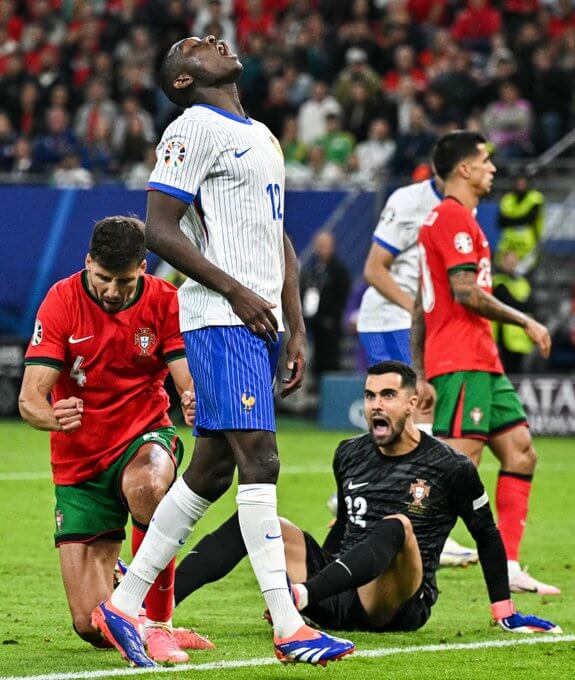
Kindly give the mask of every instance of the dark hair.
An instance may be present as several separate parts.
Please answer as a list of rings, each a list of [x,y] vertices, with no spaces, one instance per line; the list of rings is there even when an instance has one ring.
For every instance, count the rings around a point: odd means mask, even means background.
[[[446,180],[458,163],[467,158],[476,155],[477,151],[477,145],[482,144],[487,142],[486,138],[479,133],[470,131],[458,130],[447,134],[440,138],[435,147],[432,154],[432,162],[437,174],[441,179]]]
[[[416,390],[417,376],[413,369],[407,364],[401,361],[393,360],[385,360],[370,366],[367,370],[367,375],[383,375],[389,373],[398,373],[402,379],[401,387]]]
[[[119,272],[138,265],[144,260],[146,251],[144,236],[144,225],[138,218],[130,216],[109,216],[96,223],[91,236],[89,254],[99,265],[111,272]]]
[[[178,42],[172,46],[163,59],[160,70],[160,85],[162,90],[169,100],[182,108],[186,108],[190,106],[192,102],[192,96],[195,89],[195,82],[189,86],[183,89],[174,88],[174,81],[181,73],[185,69]]]

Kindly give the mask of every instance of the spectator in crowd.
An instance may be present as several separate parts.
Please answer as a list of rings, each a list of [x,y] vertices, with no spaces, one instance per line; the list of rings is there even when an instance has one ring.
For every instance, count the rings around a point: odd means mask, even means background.
[[[144,25],[139,24],[132,27],[128,39],[120,43],[115,51],[115,55],[121,65],[128,64],[141,68],[148,69],[155,61],[157,52],[148,27]]]
[[[16,135],[9,116],[4,112],[0,110],[0,172],[5,172],[10,170],[12,166],[14,155],[14,147],[16,140]]]
[[[343,129],[352,134],[357,141],[364,141],[367,137],[370,123],[376,115],[380,114],[380,109],[375,100],[369,98],[369,93],[365,83],[360,80],[353,83],[350,92],[350,98],[344,108],[343,117]]]
[[[326,116],[326,134],[315,141],[315,145],[322,147],[325,153],[325,158],[327,163],[332,163],[341,167],[345,166],[348,159],[355,146],[355,140],[351,134],[342,130],[341,125],[341,120],[339,114],[329,113]]]
[[[286,166],[295,163],[301,166],[305,164],[309,150],[307,146],[298,137],[298,131],[296,118],[293,115],[284,119],[283,131],[280,140]]]
[[[289,117],[295,115],[295,109],[291,104],[287,98],[286,91],[286,83],[283,77],[277,76],[271,80],[268,93],[268,97],[261,112],[261,120],[271,131],[277,138],[281,137],[285,120]]]
[[[498,216],[498,226],[501,231],[501,235],[498,245],[497,256],[498,262],[502,253],[512,252],[517,259],[517,271],[522,274],[530,273],[537,263],[539,251],[539,245],[544,233],[544,221],[545,199],[542,193],[532,188],[528,176],[521,171],[517,174],[512,190],[504,194],[500,202]]]
[[[100,118],[95,127],[93,135],[85,144],[82,151],[83,161],[83,165],[90,170],[94,177],[100,177],[113,176],[119,173],[119,164],[112,147],[112,133],[111,126],[105,118]]]
[[[113,144],[114,148],[120,157],[124,157],[126,140],[129,134],[133,135],[137,127],[131,124],[133,118],[137,118],[140,124],[140,131],[136,136],[142,138],[147,145],[155,140],[155,134],[152,116],[142,107],[138,98],[134,95],[127,95],[121,102],[120,114],[115,122],[113,130]],[[138,161],[142,160],[143,155],[139,154],[135,159],[131,154],[128,162]],[[128,147],[130,150],[132,145],[128,143]]]
[[[421,106],[414,106],[411,111],[410,126],[408,131],[397,138],[397,151],[394,159],[393,166],[395,174],[400,176],[411,175],[418,164],[426,160],[429,156],[436,141],[436,137],[430,129],[424,110]]]
[[[129,168],[125,174],[125,183],[127,188],[133,190],[146,190],[151,173],[155,166],[156,162],[156,158],[155,145],[149,145],[145,148],[143,161],[135,163]]]
[[[312,85],[311,98],[304,102],[299,110],[297,118],[298,126],[298,136],[302,142],[309,144],[325,135],[327,130],[326,125],[326,116],[329,114],[339,114],[341,111],[341,107],[335,98],[329,95],[328,85],[322,81],[317,81]]]
[[[342,320],[350,287],[350,280],[348,272],[335,253],[335,240],[332,233],[320,230],[314,237],[313,245],[314,253],[311,262],[302,268],[300,286],[304,319],[313,342],[313,355],[312,370],[316,380],[316,388],[322,374],[327,371],[336,371],[340,369],[340,345],[343,331]]]
[[[76,115],[74,127],[75,133],[79,139],[85,142],[90,142],[95,134],[97,125],[102,117],[111,127],[115,122],[117,114],[117,106],[110,98],[105,84],[99,80],[92,80],[87,84],[86,91],[85,102],[79,109]]]
[[[333,92],[335,97],[342,106],[347,105],[351,98],[351,92],[353,84],[359,81],[364,83],[369,94],[369,99],[375,101],[381,96],[381,88],[380,79],[376,71],[368,63],[366,51],[359,47],[350,47],[346,52],[345,58],[346,66],[339,74],[334,84]]]
[[[359,174],[368,179],[375,179],[383,177],[389,169],[397,148],[396,142],[390,136],[390,127],[387,121],[382,118],[375,118],[370,125],[368,139],[358,144],[355,151],[357,158]]]
[[[411,78],[417,90],[422,91],[425,89],[426,79],[424,72],[416,66],[416,58],[414,49],[409,45],[400,45],[394,49],[394,68],[390,69],[385,75],[383,79],[383,87],[385,92],[394,93],[398,88],[401,80],[405,77]]]
[[[53,182],[56,187],[61,188],[69,188],[90,189],[93,185],[93,178],[89,170],[81,166],[81,160],[79,154],[73,152],[69,152],[64,155],[53,174]]]
[[[19,52],[11,52],[5,60],[4,71],[0,80],[0,100],[5,110],[12,116],[17,105],[21,89],[29,78],[25,68],[23,55]]]
[[[43,169],[49,170],[63,159],[65,155],[72,153],[79,153],[79,144],[75,135],[70,126],[70,118],[67,112],[63,108],[53,107],[46,112],[46,124],[47,132],[39,137],[38,136],[34,151],[34,161]]]
[[[34,159],[32,146],[29,140],[25,137],[21,136],[16,141],[13,148],[13,154],[11,166],[9,172],[10,181],[17,182],[25,180],[29,180],[32,176],[39,174],[40,169]]]
[[[333,185],[342,181],[345,177],[345,166],[326,159],[326,152],[323,146],[316,144],[310,147],[307,159],[307,163],[303,169],[297,167],[292,164],[288,167],[288,176],[291,182],[306,182],[319,185]]]
[[[220,24],[222,31],[221,38],[228,44],[233,53],[237,51],[236,38],[236,33],[234,23],[230,18],[231,7],[226,11],[221,0],[208,0],[208,2],[200,5],[194,24],[193,34],[200,36],[208,35],[207,27],[214,23]]]
[[[487,137],[496,145],[496,152],[498,156],[507,159],[521,158],[529,154],[532,150],[530,138],[530,133],[532,125],[532,109],[530,103],[521,97],[518,87],[513,82],[509,81],[501,85],[499,100],[489,105],[486,109],[483,116],[483,124]]]
[[[570,74],[557,67],[554,63],[550,46],[541,46],[535,51],[532,61],[533,67],[525,81],[526,93],[533,106],[535,117],[534,143],[537,151],[541,152],[558,141],[565,132],[572,102],[572,78]]]
[[[423,99],[423,107],[431,129],[435,135],[439,137],[448,132],[450,127],[454,124],[456,128],[463,128],[463,122],[461,113],[455,109],[447,106],[444,95],[440,91],[430,88],[426,90]]]
[[[499,11],[490,5],[490,0],[469,0],[466,7],[459,10],[455,17],[452,32],[453,37],[464,47],[486,53],[489,52],[490,38],[501,30],[501,15]]]
[[[30,80],[23,85],[17,102],[14,107],[13,120],[14,126],[23,134],[27,136],[34,136],[41,133],[44,113],[40,97],[40,89],[35,81]]]
[[[500,251],[498,255],[498,270],[493,279],[493,295],[501,302],[531,316],[534,310],[533,299],[531,286],[527,278],[518,273],[517,268],[519,261],[516,253],[512,250]],[[530,354],[533,348],[533,343],[522,328],[514,325],[492,322],[494,337],[497,344],[501,360],[506,373],[515,374],[522,372],[526,356]]]
[[[284,66],[283,75],[286,91],[286,96],[290,104],[296,111],[305,101],[309,99],[310,94],[313,83],[313,79],[309,73],[301,72],[296,66],[294,62],[287,62]]]

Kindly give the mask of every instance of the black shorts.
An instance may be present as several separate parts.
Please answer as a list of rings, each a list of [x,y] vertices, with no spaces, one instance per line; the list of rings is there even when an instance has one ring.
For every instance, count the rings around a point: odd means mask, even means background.
[[[356,589],[351,589],[325,599],[318,603],[312,603],[301,612],[319,626],[334,630],[358,630],[376,632],[413,631],[422,627],[428,619],[431,613],[431,608],[436,600],[436,595],[433,589],[424,581],[416,593],[406,602],[402,606],[391,620],[382,626],[377,627],[370,623],[368,616],[363,607]],[[334,556],[322,548],[310,534],[304,532],[306,547],[306,556],[307,578],[311,578],[334,560]]]

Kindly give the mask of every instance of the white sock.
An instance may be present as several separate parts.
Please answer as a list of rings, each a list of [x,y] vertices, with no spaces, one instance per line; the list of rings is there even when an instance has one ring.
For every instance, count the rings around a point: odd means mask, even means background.
[[[508,560],[507,562],[508,576],[510,583],[519,576],[521,572],[521,567],[518,561],[512,560]]]
[[[292,584],[292,588],[296,589],[299,595],[298,606],[298,610],[301,611],[307,607],[309,603],[309,594],[307,588],[302,584]]]
[[[276,486],[272,484],[239,484],[236,498],[240,528],[252,567],[272,618],[275,635],[280,638],[290,637],[305,623],[294,606],[287,584],[285,556],[280,524],[277,515]]]
[[[157,506],[143,541],[122,581],[111,597],[112,604],[124,613],[136,618],[142,602],[157,576],[166,566],[184,544],[196,523],[203,515],[211,503],[195,494],[180,477],[176,481],[168,493]]]
[[[416,427],[422,431],[430,436],[433,436],[433,424],[431,423],[416,423]]]

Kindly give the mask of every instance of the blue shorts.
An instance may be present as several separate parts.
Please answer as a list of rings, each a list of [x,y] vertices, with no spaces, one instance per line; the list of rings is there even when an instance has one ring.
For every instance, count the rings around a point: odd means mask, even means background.
[[[276,430],[274,408],[273,385],[281,344],[281,332],[278,342],[265,341],[242,326],[218,326],[183,332],[189,369],[194,379],[196,398],[196,411],[195,434],[199,436],[208,436],[212,433],[225,430]]]
[[[373,365],[385,360],[399,360],[411,365],[410,336],[410,329],[403,329],[399,330],[384,332],[360,332],[358,336],[367,356],[369,366]]]

